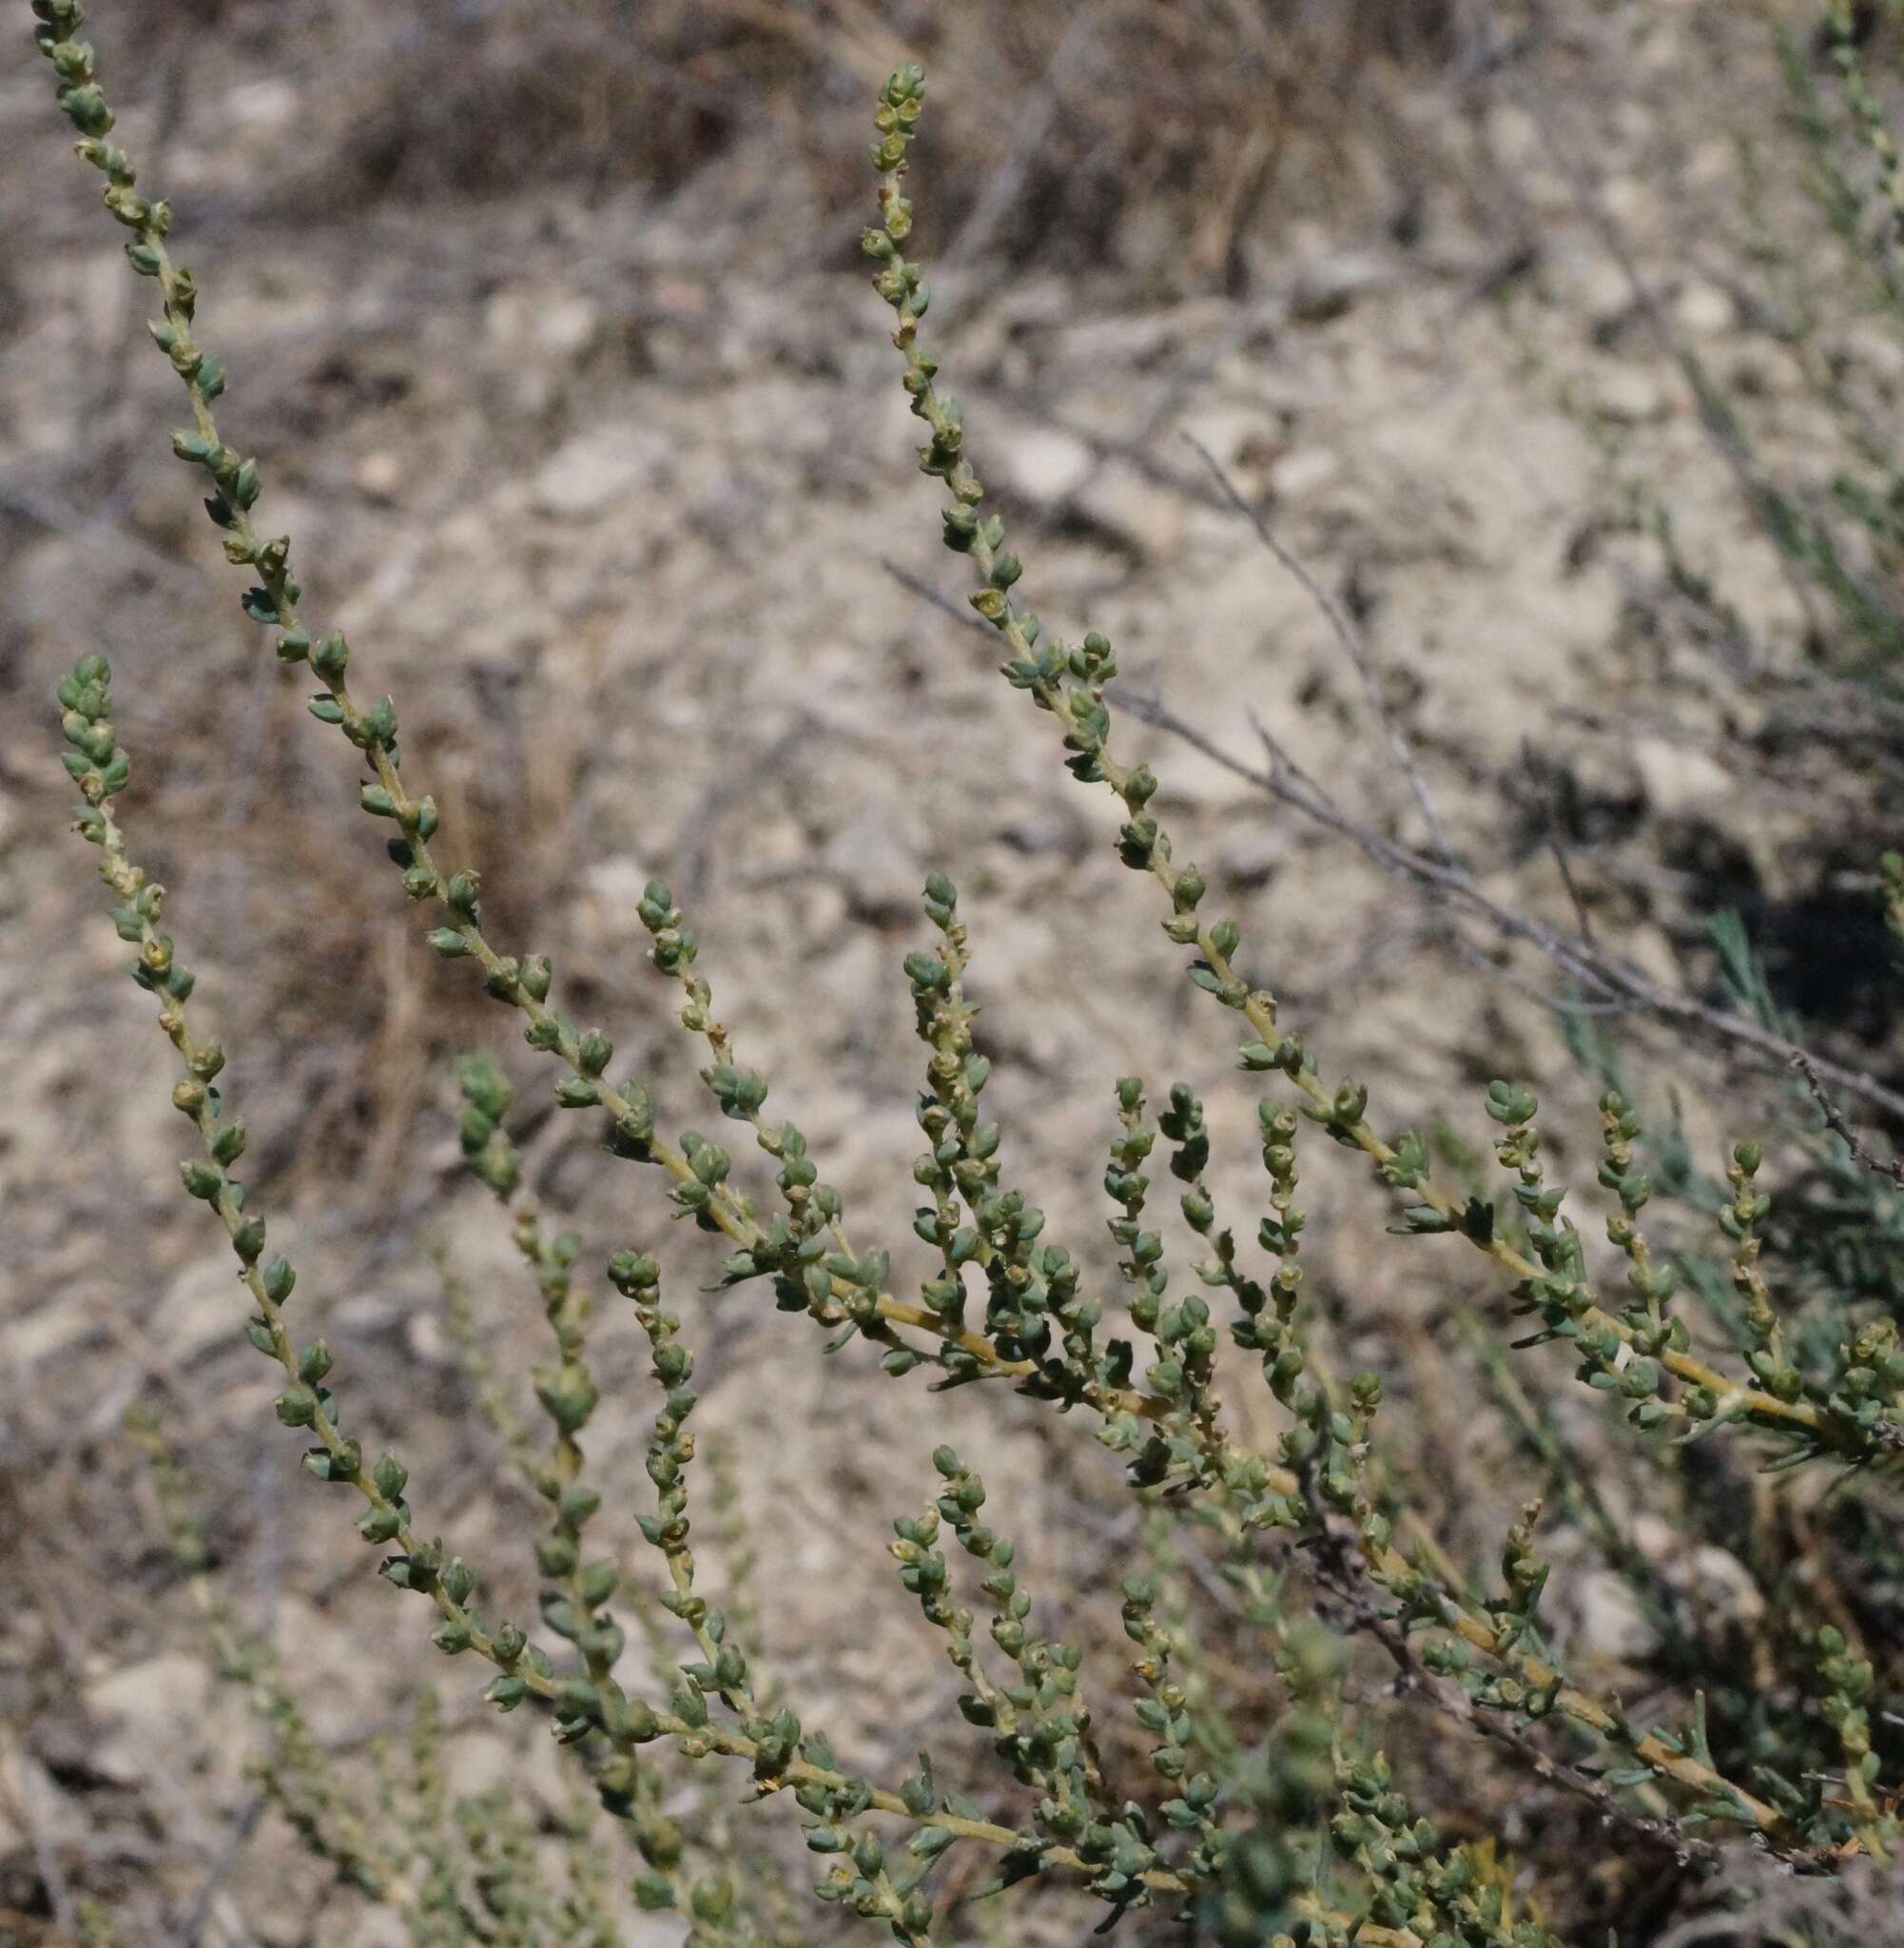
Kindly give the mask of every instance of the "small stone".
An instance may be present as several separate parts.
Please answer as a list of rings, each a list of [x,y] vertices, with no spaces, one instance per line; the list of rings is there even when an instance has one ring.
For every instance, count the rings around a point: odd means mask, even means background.
[[[1026,857],[1054,856],[1080,857],[1085,848],[1087,828],[1064,808],[1034,803],[1013,809],[998,827],[995,835],[999,842],[1013,851]]]
[[[1758,1583],[1742,1563],[1729,1551],[1711,1544],[1696,1549],[1691,1560],[1697,1593],[1705,1606],[1739,1622],[1752,1623],[1762,1617],[1766,1607],[1764,1596]]]
[[[228,90],[224,96],[219,120],[228,128],[242,127],[262,122],[286,123],[294,117],[299,107],[298,91],[289,82],[279,78],[267,78],[246,83]]]
[[[1700,337],[1716,337],[1735,329],[1738,323],[1738,308],[1732,296],[1718,285],[1701,281],[1689,285],[1680,293],[1674,306],[1675,317],[1684,329]]]
[[[1271,473],[1271,485],[1277,497],[1284,502],[1294,502],[1312,497],[1334,483],[1341,477],[1342,465],[1339,455],[1324,447],[1311,445],[1293,448],[1276,461]]]
[[[1095,463],[1092,450],[1082,439],[1055,427],[1036,427],[1020,433],[1006,443],[1001,456],[1003,473],[1010,487],[1025,499],[1043,508],[1063,502],[1082,487],[1091,475]]]
[[[433,1311],[416,1311],[407,1315],[402,1323],[402,1333],[406,1348],[417,1360],[427,1366],[448,1365],[455,1355],[440,1319]]]
[[[1238,832],[1223,840],[1216,854],[1216,865],[1223,886],[1252,890],[1267,885],[1289,859],[1291,848],[1289,836],[1267,821]]]
[[[1854,320],[1844,330],[1842,343],[1845,356],[1853,362],[1868,370],[1890,384],[1895,385],[1904,380],[1904,348],[1888,327]]]
[[[1603,337],[1625,321],[1636,312],[1638,303],[1631,281],[1620,265],[1595,259],[1584,264],[1567,265],[1567,282],[1576,295],[1573,300],[1586,321]]]
[[[627,501],[638,490],[652,484],[666,464],[669,449],[666,438],[641,426],[625,425],[601,428],[568,441],[537,473],[531,488],[532,502],[538,512],[562,519],[587,519]]]
[[[1671,992],[1681,991],[1685,986],[1685,974],[1678,954],[1666,931],[1660,925],[1648,924],[1629,927],[1622,942],[1622,954],[1633,966],[1658,985]]]
[[[572,360],[585,356],[599,341],[602,326],[602,310],[597,301],[575,292],[544,302],[534,313],[533,331],[535,341],[544,351]]]
[[[223,1246],[190,1260],[172,1278],[149,1325],[163,1335],[163,1341],[173,1357],[187,1363],[197,1354],[236,1338],[241,1318],[233,1304],[233,1259]]]
[[[397,499],[403,482],[403,467],[399,456],[390,449],[379,449],[363,457],[354,470],[353,479],[359,491],[372,500],[386,504]]]
[[[850,909],[865,919],[901,921],[916,916],[923,872],[919,852],[903,830],[896,828],[888,806],[870,803],[863,807],[833,833],[825,849],[825,861],[845,886]]]
[[[1545,158],[1548,146],[1540,126],[1531,113],[1517,104],[1506,101],[1497,101],[1490,106],[1486,116],[1487,140],[1498,164],[1511,167],[1529,165]]]
[[[117,1783],[137,1784],[148,1780],[177,1741],[179,1725],[202,1720],[208,1704],[212,1683],[210,1668],[202,1658],[178,1650],[118,1668],[87,1686],[87,1713],[106,1726],[106,1734],[93,1746],[88,1763],[102,1776]]]
[[[1370,253],[1341,253],[1298,270],[1289,301],[1291,318],[1298,323],[1318,324],[1334,321],[1349,312],[1361,297],[1393,281],[1394,267],[1387,259]]]
[[[1246,403],[1215,404],[1182,416],[1179,427],[1230,471],[1259,475],[1284,453],[1284,431],[1274,408],[1255,399]]]
[[[1602,195],[1607,211],[1623,228],[1642,238],[1657,236],[1662,229],[1663,205],[1660,192],[1654,185],[1638,176],[1615,176],[1603,185]],[[1637,115],[1644,116],[1638,105],[1628,104],[1629,109]]]
[[[1623,424],[1643,424],[1666,418],[1670,406],[1661,380],[1653,372],[1637,366],[1614,368],[1601,375],[1595,388],[1596,402],[1604,417]]]
[[[1672,1588],[1702,1607],[1731,1621],[1752,1623],[1765,1612],[1765,1596],[1752,1574],[1735,1555],[1713,1544],[1687,1550],[1684,1533],[1656,1514],[1642,1510],[1632,1517],[1631,1531],[1636,1548],[1660,1568]]]
[[[1182,497],[1152,481],[1127,463],[1114,460],[1098,470],[1075,499],[1079,512],[1111,539],[1137,558],[1152,558],[1170,554],[1181,540],[1186,524]]]
[[[641,935],[636,910],[653,868],[632,855],[616,853],[594,862],[585,874],[582,893],[574,916],[577,942],[588,951],[608,954]]]
[[[1638,1662],[1657,1647],[1658,1637],[1626,1580],[1609,1568],[1589,1571],[1579,1578],[1571,1599],[1576,1611],[1575,1645],[1578,1650],[1598,1657],[1622,1662]]]
[[[1692,746],[1670,741],[1663,737],[1642,737],[1633,743],[1632,755],[1650,807],[1661,815],[1670,817],[1726,795],[1732,789],[1731,777],[1710,754]]]
[[[1727,188],[1736,184],[1739,172],[1739,153],[1735,141],[1725,136],[1715,136],[1700,143],[1694,148],[1684,166],[1681,181],[1686,187]]]
[[[408,1948],[413,1938],[402,1913],[395,1907],[379,1906],[364,1902],[361,1913],[354,1917],[353,1931],[346,1938],[346,1948]],[[326,1932],[331,1924],[331,1917],[326,1915]]]

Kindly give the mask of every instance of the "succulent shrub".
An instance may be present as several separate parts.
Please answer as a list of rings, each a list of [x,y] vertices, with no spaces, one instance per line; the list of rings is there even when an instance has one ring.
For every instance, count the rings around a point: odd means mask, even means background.
[[[1106,1925],[1149,1913],[1215,1943],[1544,1948],[1567,1890],[1526,1889],[1485,1835],[1430,1819],[1391,1740],[1424,1717],[1589,1811],[1585,1830],[1609,1857],[1640,1853],[1748,1900],[1777,1886],[1857,1891],[1897,1850],[1898,1722],[1882,1708],[1904,1660],[1890,1478],[1904,1446],[1899,1286],[1816,1221],[1788,1225],[1760,1141],[1743,1131],[1721,1159],[1652,1161],[1642,1111],[1607,1059],[1595,1186],[1555,1180],[1535,1093],[1506,1077],[1485,1094],[1492,1159],[1386,1119],[1378,1084],[1337,1073],[1279,1008],[1260,954],[1157,816],[1158,780],[1112,718],[1117,653],[1102,633],[1046,627],[923,330],[930,301],[905,186],[925,97],[917,66],[893,73],[874,109],[875,219],[862,235],[951,550],[969,565],[971,607],[1081,789],[1115,798],[1134,907],[1157,918],[1159,980],[1174,962],[1200,998],[1195,1029],[1227,1035],[1255,1106],[1263,1174],[1253,1213],[1218,1211],[1206,1105],[1188,1088],[1104,1076],[1110,1255],[1055,1237],[985,1104],[991,1063],[976,1028],[972,940],[950,875],[926,879],[921,945],[903,962],[924,1061],[908,1254],[846,1201],[716,1013],[703,944],[667,883],[649,883],[637,908],[724,1138],[684,1130],[601,1029],[565,1013],[552,958],[492,932],[477,867],[458,860],[393,699],[307,599],[289,536],[270,531],[262,463],[227,442],[224,367],[201,338],[199,281],[175,251],[172,206],[140,186],[72,0],[30,0],[58,100],[155,305],[149,330],[186,398],[173,443],[245,584],[240,602],[281,663],[318,686],[310,715],[344,741],[428,949],[512,1013],[555,1097],[711,1244],[715,1288],[748,1288],[923,1393],[981,1384],[1117,1455],[1148,1525],[1137,1574],[1096,1596],[1120,1616],[1129,1671],[1098,1670],[1052,1629],[972,1458],[943,1445],[893,1525],[896,1580],[961,1675],[960,1725],[997,1757],[1004,1813],[943,1787],[927,1754],[904,1777],[869,1778],[763,1675],[743,1617],[710,1599],[699,1575],[693,1322],[637,1234],[600,1251],[538,1210],[512,1140],[513,1086],[490,1057],[460,1066],[462,1153],[502,1204],[549,1327],[527,1421],[453,1293],[452,1317],[481,1407],[538,1503],[536,1613],[504,1614],[480,1569],[439,1537],[401,1455],[364,1444],[333,1353],[303,1326],[298,1277],[239,1171],[248,1140],[188,965],[124,821],[133,760],[118,742],[107,659],[87,648],[57,689],[65,761],[122,940],[179,1062],[173,1101],[192,1135],[181,1184],[228,1237],[243,1297],[233,1321],[274,1371],[276,1413],[438,1649],[496,1711],[532,1713],[571,1755],[585,1793],[554,1885],[504,1800],[457,1799],[425,1704],[404,1777],[378,1786],[394,1818],[369,1819],[309,1741],[290,1682],[221,1607],[188,1509],[173,1520],[217,1656],[276,1732],[268,1793],[309,1847],[425,1940],[616,1940],[612,1879],[647,1909],[679,1908],[695,1942],[784,1939],[792,1924],[722,1811],[685,1833],[671,1782],[695,1761],[748,1801],[792,1802],[825,1901],[917,1945],[982,1926],[941,1898],[948,1860],[982,1859],[987,1892],[1057,1880],[1089,1890]],[[1429,1253],[1469,1253],[1525,1324],[1513,1347],[1476,1316],[1475,1368],[1527,1453],[1530,1501],[1478,1580],[1455,1567],[1412,1505],[1405,1430],[1390,1435],[1380,1375],[1333,1370],[1304,1281],[1304,1170],[1325,1140],[1360,1161],[1368,1218]],[[1744,1646],[1663,1568],[1543,1401],[1541,1373],[1570,1368],[1690,1546],[1722,1529],[1738,1470],[1840,1477],[1842,1585],[1821,1586],[1768,1543],[1747,1556],[1772,1601]],[[1658,1640],[1643,1709],[1570,1670],[1550,1624],[1544,1504],[1576,1526],[1632,1589]],[[607,1303],[627,1309],[647,1343],[652,1387],[641,1568],[595,1541],[607,1484],[587,1448],[603,1399],[589,1332]],[[1839,1120],[1808,1140],[1836,1195],[1894,1231],[1898,1185]],[[1261,1724],[1230,1707],[1214,1633],[1274,1676],[1279,1708]],[[1139,1787],[1106,1762],[1106,1725],[1128,1713],[1149,1756]],[[1274,1440],[1245,1441],[1231,1403],[1244,1385],[1274,1401]],[[1718,1243],[1657,1228],[1659,1183]],[[1584,1226],[1603,1227],[1623,1270],[1603,1279],[1585,1251]],[[189,1501],[159,1442],[146,1433],[172,1510]],[[625,1868],[607,1836],[620,1826],[639,1859]]]

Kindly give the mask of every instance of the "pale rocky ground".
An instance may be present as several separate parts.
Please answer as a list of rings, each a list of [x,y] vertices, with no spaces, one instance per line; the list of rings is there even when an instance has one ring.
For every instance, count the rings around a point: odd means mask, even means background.
[[[113,657],[135,847],[171,889],[170,924],[230,1051],[251,1176],[336,1354],[340,1392],[366,1442],[389,1438],[412,1460],[420,1510],[493,1574],[504,1608],[531,1604],[530,1504],[476,1422],[439,1320],[438,1242],[468,1281],[500,1368],[541,1355],[534,1296],[489,1198],[459,1177],[452,1050],[495,1047],[509,1062],[547,1204],[584,1230],[592,1256],[636,1240],[662,1247],[701,1354],[702,1424],[736,1455],[772,1671],[845,1755],[889,1776],[928,1738],[945,1770],[1011,1803],[975,1742],[944,1727],[952,1679],[884,1557],[890,1521],[926,1494],[941,1440],[981,1463],[1033,1584],[1065,1627],[1102,1644],[1099,1696],[1117,1685],[1111,1593],[1135,1541],[1115,1462],[1031,1407],[984,1390],[930,1397],[756,1294],[693,1295],[713,1259],[665,1221],[656,1180],[596,1149],[585,1119],[546,1116],[547,1081],[462,972],[424,951],[364,819],[342,748],[304,716],[306,684],[262,656],[234,580],[164,448],[175,405],[162,360],[122,346],[130,298],[113,243],[24,62],[0,77],[9,209],[32,208],[0,315],[0,1462],[10,1503],[0,1703],[0,1908],[95,1890],[132,1918],[126,1940],[174,1939],[243,1801],[243,1710],[216,1688],[119,1431],[136,1398],[169,1415],[218,1520],[223,1584],[291,1661],[326,1735],[386,1718],[420,1673],[441,1685],[473,1778],[512,1773],[559,1805],[557,1757],[526,1721],[492,1722],[470,1672],[434,1659],[340,1510],[306,1487],[238,1331],[228,1257],[177,1190],[168,1051],[70,836],[44,696],[80,653]],[[205,335],[230,357],[229,425],[262,455],[267,524],[296,536],[314,609],[397,695],[409,768],[444,805],[451,854],[482,866],[494,935],[554,955],[566,1002],[652,1080],[668,1125],[708,1126],[712,1113],[632,909],[650,873],[671,877],[703,940],[719,1011],[843,1190],[862,1243],[888,1241],[905,1277],[918,1051],[899,960],[924,940],[917,890],[942,865],[960,881],[1012,1171],[1108,1267],[1099,1188],[1113,1079],[1204,1092],[1217,1140],[1216,1184],[1246,1233],[1259,1199],[1253,1093],[1230,1069],[1228,1023],[1183,981],[1142,886],[1113,855],[1114,807],[1064,774],[1051,727],[997,677],[991,647],[894,579],[884,563],[959,599],[879,310],[839,249],[860,217],[764,179],[760,149],[713,165],[673,196],[587,205],[542,186],[476,205],[386,204],[300,230],[219,202],[243,173],[268,180],[300,90],[261,72],[175,136],[165,180],[205,285]],[[1663,606],[1651,550],[1630,530],[1622,479],[1670,493],[1683,544],[1779,653],[1793,634],[1783,585],[1527,110],[1502,98],[1451,142],[1461,188],[1430,185],[1426,240],[1412,249],[1361,209],[1266,217],[1244,300],[1172,293],[1130,267],[1060,275],[964,265],[937,282],[932,326],[1049,628],[1103,628],[1128,682],[1257,763],[1257,717],[1370,823],[1426,836],[1352,672],[1311,602],[1209,490],[1192,433],[1364,618],[1376,658],[1457,847],[1501,897],[1564,925],[1567,911],[1523,750],[1571,790],[1575,871],[1638,959],[1696,984],[1700,858],[1718,857],[1776,906],[1843,864],[1825,761],[1755,742],[1769,707]],[[1547,1080],[1561,1167],[1590,1173],[1591,1092],[1548,1015],[1437,938],[1431,913],[1344,840],[1304,825],[1214,763],[1127,719],[1164,781],[1159,807],[1245,928],[1247,965],[1274,987],[1331,1075],[1370,1079],[1384,1127],[1444,1115],[1477,1145],[1491,1075]],[[1807,427],[1785,365],[1744,327],[1703,216],[1730,191],[1732,125],[1666,113],[1688,77],[1731,85],[1726,114],[1767,99],[1756,42],[1688,6],[1607,29],[1622,81],[1568,114],[1663,302],[1719,372],[1801,440]],[[1387,1237],[1381,1196],[1335,1154],[1307,1162],[1313,1278],[1349,1357],[1378,1366],[1418,1420],[1433,1477],[1489,1479],[1500,1431],[1474,1409],[1452,1335],[1429,1340],[1448,1292],[1482,1289],[1433,1243]],[[323,1881],[268,1821],[228,1865],[203,1938],[285,1945],[313,1940]],[[591,1432],[618,1531],[639,1493],[646,1411],[637,1338],[608,1308],[599,1332],[612,1405]],[[1585,1574],[1564,1593],[1578,1657],[1603,1668],[1630,1647],[1631,1618]],[[1709,1149],[1729,1132],[1700,1097],[1705,1057],[1681,1051],[1688,1131]],[[1499,1510],[1471,1500],[1447,1512],[1456,1554],[1486,1557]],[[335,1895],[321,1938],[332,1945],[386,1938]],[[1070,1939],[1079,1912],[1054,1900],[1025,1924]],[[1486,289],[1504,254],[1537,242],[1538,263]],[[1572,1416],[1563,1362],[1526,1372]],[[1238,1387],[1239,1423],[1273,1439],[1273,1416]],[[1409,110],[1426,129],[1449,117],[1432,95]]]

